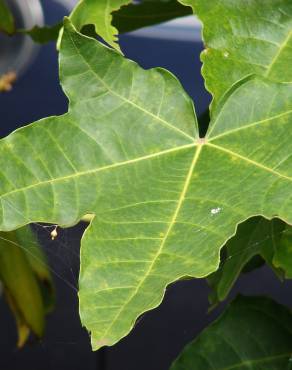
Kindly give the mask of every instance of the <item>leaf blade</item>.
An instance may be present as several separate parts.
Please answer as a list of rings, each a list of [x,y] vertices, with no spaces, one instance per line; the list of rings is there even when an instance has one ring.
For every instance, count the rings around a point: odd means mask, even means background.
[[[202,0],[182,0],[183,4],[191,6],[203,23],[203,39],[207,47],[201,55],[203,66],[202,72],[208,91],[213,95],[212,110],[215,110],[220,100],[229,89],[238,81],[251,74],[256,74],[273,80],[277,82],[292,82],[292,75],[287,65],[291,64],[291,53],[289,49],[292,43],[292,24],[291,17],[292,11],[291,4],[285,0],[269,1],[263,7],[261,2],[257,0],[249,1],[248,5],[229,0],[209,2]],[[221,37],[223,31],[225,36]]]
[[[187,345],[183,352],[173,364],[171,370],[193,369],[202,368],[209,370],[244,368],[259,369],[283,369],[288,367],[291,351],[291,314],[289,310],[267,298],[259,297],[238,297],[231,304],[223,314],[212,324],[194,341]],[[237,334],[240,329],[240,335]]]
[[[119,46],[116,42],[117,40],[116,35],[118,34],[118,30],[112,25],[112,17],[111,13],[115,10],[119,10],[121,6],[128,4],[131,0],[101,0],[97,2],[93,0],[81,0],[76,6],[70,16],[72,22],[78,30],[81,30],[83,26],[90,24],[94,24],[96,33],[100,36],[110,45],[118,50],[119,50]]]
[[[288,203],[280,206],[279,199],[291,199],[290,168],[284,161],[279,169],[281,176],[277,186],[266,200],[266,191],[279,178],[271,168],[274,163],[267,153],[275,152],[275,160],[282,161],[291,149],[290,131],[286,129],[290,121],[273,121],[279,131],[278,137],[264,124],[249,127],[248,149],[243,145],[235,132],[217,139],[211,132],[207,139],[200,139],[192,103],[173,76],[161,69],[146,71],[96,41],[76,33],[70,24],[66,24],[60,58],[60,70],[62,85],[70,101],[69,113],[59,117],[51,117],[17,131],[1,141],[0,150],[6,166],[0,164],[2,171],[2,229],[7,231],[33,221],[55,223],[66,227],[76,223],[84,214],[94,214],[93,219],[82,240],[80,283],[80,313],[82,322],[92,333],[92,345],[94,349],[115,343],[129,332],[138,316],[158,305],[168,284],[184,276],[204,277],[218,268],[220,249],[235,232],[237,224],[254,215],[261,214],[269,218],[276,216],[292,222],[291,208]],[[277,112],[284,112],[292,94],[291,86],[274,84],[267,81],[253,79],[245,83],[228,98],[216,123],[221,131],[227,133],[225,121],[232,122],[238,116],[236,124],[244,126],[256,119],[267,118],[268,95],[276,89],[278,96]],[[238,100],[250,111],[250,101],[246,98],[256,89],[262,92],[261,109],[252,116],[233,114]],[[269,140],[263,151],[264,156],[254,157],[258,144],[267,136]],[[288,145],[279,151],[278,138],[284,135]],[[262,129],[260,141],[257,129],[260,125]],[[131,302],[124,313],[126,301]],[[228,118],[230,106],[234,107]],[[162,250],[160,242],[165,238]]]

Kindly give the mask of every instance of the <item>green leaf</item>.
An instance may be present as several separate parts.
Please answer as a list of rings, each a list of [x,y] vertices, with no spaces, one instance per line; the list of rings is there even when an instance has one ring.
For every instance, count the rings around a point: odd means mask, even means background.
[[[19,245],[21,245],[24,252],[32,270],[36,277],[41,290],[45,312],[47,313],[51,312],[54,307],[55,303],[55,291],[52,277],[46,255],[44,253],[35,235],[30,227],[23,227],[16,230],[15,235],[17,239]]]
[[[54,24],[53,26],[47,26],[41,27],[37,25],[32,28],[33,29],[27,30],[17,30],[17,32],[22,33],[28,34],[35,42],[42,44],[48,43],[48,42],[57,40],[60,31],[63,25],[62,21],[61,23]]]
[[[93,39],[80,35],[66,22],[60,54],[60,74],[63,87],[70,101],[69,112],[63,116],[51,117],[16,131],[0,142],[1,160],[1,230],[8,231],[30,222],[48,222],[66,227],[77,223],[83,215],[91,213],[95,216],[82,239],[79,290],[81,321],[92,334],[92,345],[94,349],[115,343],[130,331],[139,315],[161,303],[166,285],[185,276],[204,277],[218,268],[219,250],[234,233],[238,223],[254,215],[262,215],[268,218],[278,217],[292,224],[292,199],[290,154],[291,148],[292,85],[272,83],[259,79],[249,79],[230,95],[216,119],[211,122],[211,128],[205,139],[200,140],[192,102],[173,75],[162,69],[145,70]]]
[[[80,0],[76,7],[74,9],[70,16],[70,18],[77,30],[81,30],[85,25],[93,24],[95,28],[95,32],[101,37],[110,45],[118,50],[120,49],[117,43],[117,37],[118,31],[112,24],[112,17],[111,13],[116,10],[119,10],[122,6],[127,4],[131,2],[131,0]]]
[[[229,240],[226,245],[226,255],[223,260],[219,269],[208,278],[208,284],[212,287],[213,291],[209,297],[210,301],[213,305],[225,300],[240,274],[252,259],[254,257],[259,255],[272,267],[274,254],[281,240],[283,231],[285,230],[285,224],[279,220],[275,219],[271,221],[259,217],[249,219],[249,220],[239,225],[236,235]]]
[[[129,32],[140,28],[153,25],[167,21],[179,17],[181,17],[192,14],[192,8],[181,5],[177,0],[161,1],[158,0],[146,1],[145,0],[139,4],[130,4],[121,8],[113,13],[112,25],[121,33]]]
[[[285,277],[291,279],[292,277],[292,227],[287,226],[284,233],[283,233],[279,244],[275,252],[274,259],[273,257],[273,262],[276,267],[282,268],[285,272]]]
[[[22,246],[22,241],[18,240],[15,232],[6,233],[0,232],[0,279],[3,283],[9,304],[15,316],[18,328],[19,336],[18,345],[22,346],[27,339],[31,329],[39,338],[43,335],[45,323],[45,312],[41,290],[36,277],[27,258]]]
[[[247,370],[288,370],[291,356],[292,340],[292,318],[291,311],[267,298],[253,297],[238,297],[217,320],[201,333],[198,338],[185,347],[181,354],[171,367],[171,370],[230,370],[234,369]]]
[[[30,328],[26,322],[24,318],[14,301],[8,290],[4,287],[3,289],[5,298],[12,313],[16,324],[18,337],[17,342],[17,346],[18,348],[22,348],[28,340],[30,335]]]
[[[190,5],[203,23],[203,37],[206,48],[201,57],[203,64],[202,73],[205,79],[207,88],[212,94],[214,98],[212,108],[216,107],[219,100],[237,81],[251,74],[261,75],[280,82],[292,82],[292,69],[288,67],[292,64],[291,50],[292,44],[292,2],[285,0],[268,0],[264,2],[260,0],[251,0],[247,2],[235,0],[216,0],[212,1],[200,0],[181,0],[183,4]]]
[[[0,31],[4,31],[4,32],[9,34],[13,34],[15,30],[14,18],[5,0],[0,0]]]
[[[123,33],[133,31],[142,27],[149,26],[187,15],[192,14],[192,9],[181,4],[176,0],[170,0],[166,1],[154,0],[148,1],[144,0],[142,3],[136,4],[129,4],[128,6],[124,6],[112,13],[112,22],[110,16],[108,19],[116,30],[114,34],[119,33]],[[60,31],[63,25],[62,23],[58,23],[52,26],[46,26],[42,27],[36,26],[29,30],[19,30],[17,31],[30,35],[33,40],[41,44],[57,40]],[[87,22],[93,21],[93,18],[88,18],[84,15],[83,21],[80,21],[79,28],[82,29],[82,33],[94,37],[96,36],[95,26],[99,21],[98,17],[93,24],[88,24]],[[117,47],[116,42],[113,47]],[[110,45],[112,42],[107,40]],[[87,26],[82,25],[83,22]]]

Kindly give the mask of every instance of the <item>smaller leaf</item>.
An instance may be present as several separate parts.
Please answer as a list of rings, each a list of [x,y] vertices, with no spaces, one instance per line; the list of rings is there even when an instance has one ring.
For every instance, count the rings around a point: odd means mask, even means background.
[[[33,236],[28,226],[13,232],[0,232],[0,279],[3,283],[5,295],[8,303],[15,317],[18,330],[18,346],[22,346],[27,339],[31,330],[38,338],[42,336],[44,332],[45,322],[45,315],[52,307],[52,302],[53,290],[50,288],[52,283],[50,275],[46,267],[42,253],[34,243]],[[32,255],[37,259],[34,262]],[[52,294],[47,294],[49,290]]]
[[[17,328],[18,335],[17,346],[19,348],[23,347],[24,345],[27,341],[30,335],[30,328],[26,322],[10,294],[8,290],[4,290],[6,300],[14,316]]]
[[[191,6],[196,14],[203,24],[203,38],[206,48],[200,56],[203,63],[202,72],[207,89],[213,96],[211,107],[211,116],[224,95],[237,81],[251,74],[261,75],[274,81],[283,82],[292,82],[292,69],[288,67],[291,63],[292,29],[292,11],[291,0],[271,0],[267,1],[255,0],[244,1],[232,0],[216,0],[212,1],[200,0],[180,0],[183,4]]]
[[[172,365],[171,370],[230,370],[234,369],[247,370],[288,370],[289,362],[291,357],[292,339],[292,317],[291,312],[287,308],[276,303],[270,299],[262,297],[238,297],[217,320],[213,323],[195,340],[186,346],[176,361]]]
[[[29,226],[18,229],[14,231],[19,244],[22,246],[22,250],[24,251],[32,269],[37,278],[38,283],[41,289],[45,311],[46,313],[51,312],[55,304],[55,291],[52,276],[49,269],[48,264],[47,258],[39,244],[39,243],[35,235]]]
[[[34,41],[38,43],[43,44],[47,43],[51,41],[56,41],[58,37],[61,27],[62,29],[63,23],[61,22],[58,23],[51,26],[47,26],[41,27],[37,25],[32,28],[33,29],[27,30],[18,30],[19,33],[24,33],[30,36],[33,40]]]
[[[181,17],[192,14],[192,9],[179,3],[177,0],[160,1],[154,0],[148,1],[144,0],[142,3],[136,4],[130,4],[122,7],[112,13],[112,26],[118,30],[118,33],[130,32],[140,28],[157,24],[179,17]],[[52,41],[56,41],[63,24],[62,22],[49,26],[42,27],[36,26],[29,30],[17,30],[17,32],[27,34],[36,42],[42,44]],[[93,24],[88,24],[89,21],[84,16],[84,26],[80,21],[80,28],[83,34],[93,37],[97,37],[95,24],[97,21],[92,20]],[[117,43],[113,46],[117,47]]]
[[[95,28],[95,32],[107,42],[111,46],[118,50],[120,49],[117,43],[116,44],[117,38],[118,30],[112,26],[112,11],[119,10],[121,6],[125,5],[131,2],[130,0],[98,0],[100,1],[92,0],[80,0],[74,9],[70,16],[71,21],[77,30],[81,30],[85,25],[93,24]]]
[[[184,6],[176,0],[162,1],[153,0],[149,1],[144,1],[138,4],[131,4],[122,7],[117,11],[113,12],[112,17],[113,15],[112,25],[119,30],[119,33],[129,32],[140,28],[157,24],[168,21],[172,19],[188,15],[193,14],[191,7]]]
[[[292,278],[292,227],[287,225],[285,231],[282,235],[281,240],[276,250],[273,262],[276,267],[282,268],[285,272],[285,276],[288,280]]]
[[[270,221],[261,217],[256,217],[248,220],[238,226],[237,233],[226,243],[226,255],[221,264],[219,270],[209,276],[207,280],[210,286],[213,290],[209,297],[210,302],[213,306],[226,299],[229,293],[240,274],[246,267],[251,268],[250,262],[253,261],[254,256],[261,256],[272,268],[273,264],[272,261],[276,247],[279,243],[286,224],[278,219],[274,219]]]
[[[15,30],[15,27],[14,18],[5,0],[0,0],[0,31],[2,31],[9,34],[13,34]]]

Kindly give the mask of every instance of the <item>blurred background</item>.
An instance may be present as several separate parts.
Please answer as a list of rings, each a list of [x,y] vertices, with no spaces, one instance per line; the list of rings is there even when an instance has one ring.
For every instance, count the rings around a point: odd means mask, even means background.
[[[0,369],[19,370],[47,370],[51,369],[74,370],[167,370],[182,348],[219,314],[222,306],[208,315],[208,289],[204,280],[187,280],[178,282],[168,287],[164,301],[160,307],[142,316],[138,321],[132,333],[113,347],[100,350],[95,353],[91,352],[88,334],[81,326],[78,314],[77,282],[78,278],[80,238],[86,225],[81,224],[74,228],[60,231],[56,240],[52,241],[46,229],[39,227],[34,228],[49,259],[56,287],[57,301],[55,311],[49,316],[46,333],[42,341],[30,343],[20,350],[16,348],[17,337],[14,320],[4,301],[0,298],[0,318],[1,322],[0,343]],[[1,137],[5,136],[18,127],[50,115],[58,115],[67,111],[67,101],[59,84],[57,54],[55,44],[51,43],[43,46],[36,45],[27,37],[21,35],[11,38],[1,35],[0,40],[0,74],[12,69],[16,71],[18,76],[12,91],[0,94]],[[200,34],[200,26],[193,16],[161,25],[140,30],[120,37],[121,47],[127,57],[136,61],[144,68],[163,67],[175,74],[194,101],[197,113],[200,118],[209,106],[210,98],[204,87],[204,83],[200,73],[201,65],[199,56],[203,47]],[[30,28],[35,25],[53,24],[61,20],[63,16],[68,14],[76,2],[75,0],[8,0],[20,27]],[[246,294],[267,294],[283,304],[292,304],[292,298],[290,293],[291,283],[281,284],[266,266],[240,278],[232,292],[232,297],[239,292]]]

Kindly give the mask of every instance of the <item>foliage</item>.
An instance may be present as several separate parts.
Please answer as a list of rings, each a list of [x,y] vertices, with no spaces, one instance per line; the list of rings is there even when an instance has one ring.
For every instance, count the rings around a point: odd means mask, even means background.
[[[5,233],[1,232],[0,237],[0,279],[3,285],[4,291],[7,301],[15,316],[18,329],[18,346],[21,347],[27,340],[31,331],[40,338],[43,334],[45,325],[45,316],[51,309],[53,305],[53,292],[51,276],[46,265],[46,260],[41,250],[36,243],[35,237],[29,227],[23,227],[13,232]]]
[[[128,4],[132,0],[99,0],[98,2],[95,0],[80,0],[76,7],[70,16],[72,22],[77,30],[81,30],[83,26],[90,24],[94,25],[95,31],[98,35],[102,37],[108,44],[117,49],[119,49],[117,42],[116,35],[118,31],[112,24],[112,12],[119,9],[124,5]]]
[[[181,17],[192,14],[192,8],[184,6],[175,0],[163,1],[151,0],[153,1],[145,1],[138,4],[130,4],[127,6],[122,7],[117,11],[113,12],[113,18],[112,23],[117,30],[121,33],[129,32],[139,28],[163,22],[174,19],[174,18]]]
[[[185,4],[190,5],[203,23],[203,37],[206,47],[201,57],[203,62],[203,75],[208,89],[214,97],[212,108],[214,109],[222,96],[238,81],[248,75],[255,74],[267,77],[273,81],[284,82],[292,82],[292,71],[287,67],[291,64],[292,28],[292,5],[290,1],[284,0],[268,0],[264,3],[260,0],[252,0],[247,2],[235,0],[210,1],[202,0],[181,0]]]
[[[255,256],[268,263],[279,277],[291,277],[292,172],[291,160],[292,138],[291,124],[292,108],[291,59],[292,7],[288,0],[247,1],[221,0],[146,1],[138,5],[128,4],[129,0],[81,0],[65,22],[50,28],[29,30],[32,37],[42,42],[60,37],[60,81],[69,100],[68,113],[55,117],[49,117],[18,130],[0,141],[1,200],[0,225],[4,241],[13,244],[15,231],[34,221],[51,223],[66,227],[76,224],[85,215],[91,214],[91,221],[81,240],[81,269],[79,282],[80,315],[82,323],[91,332],[92,349],[114,344],[129,332],[139,316],[160,304],[167,285],[179,279],[189,277],[207,277],[212,288],[211,303],[215,304],[226,299],[231,288],[242,271],[255,267]],[[291,314],[284,308],[264,298],[238,298],[220,319],[204,332],[200,338],[189,346],[174,365],[174,369],[208,368],[209,363],[221,368],[263,369],[283,369],[291,351]],[[213,96],[210,123],[205,137],[200,137],[197,121],[192,102],[174,76],[162,68],[145,71],[135,63],[124,58],[119,51],[116,34],[190,13],[190,8],[182,5],[190,6],[203,23],[203,38],[207,48],[202,54],[203,70],[206,86]],[[43,330],[45,300],[33,283],[38,325],[26,319],[24,324],[40,336]],[[21,326],[17,290],[22,282],[12,289],[11,279],[1,278],[7,287],[9,303],[13,292],[14,304],[10,303]],[[37,264],[33,266],[30,261],[30,269],[22,273],[41,280]],[[98,34],[112,49],[80,32]],[[224,340],[225,336],[236,346],[233,350]],[[32,245],[21,237],[16,244]],[[4,252],[3,261],[9,261],[9,253]],[[242,335],[238,336],[237,326],[241,323]],[[0,266],[1,277],[8,270]],[[267,320],[270,315],[279,319]]]
[[[290,368],[292,340],[292,316],[289,310],[267,298],[259,297],[238,297],[227,309],[222,316],[212,324],[193,342],[186,347],[170,369],[173,370],[195,370],[199,369],[210,370],[234,369],[251,370],[266,370],[283,369],[287,370]]]
[[[15,28],[14,19],[9,7],[7,6],[6,1],[7,0],[0,0],[0,30],[3,31],[8,34],[12,34],[14,32]]]

